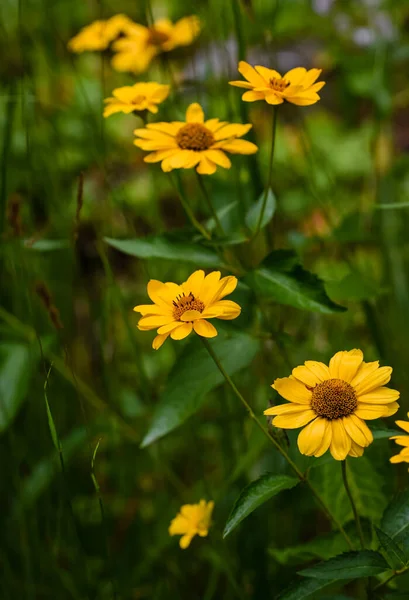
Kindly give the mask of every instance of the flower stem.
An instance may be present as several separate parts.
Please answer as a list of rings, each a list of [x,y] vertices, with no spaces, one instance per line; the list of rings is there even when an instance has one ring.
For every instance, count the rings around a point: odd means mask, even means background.
[[[360,541],[361,547],[363,549],[365,549],[365,543],[361,524],[360,520],[354,500],[349,486],[347,478],[346,464],[346,460],[342,460],[341,463],[342,475],[344,486],[350,502],[353,512],[357,530]]]
[[[180,178],[180,177],[177,173],[175,177],[172,181],[177,191],[182,205],[191,223],[207,240],[211,240],[211,235],[201,224],[196,218],[193,213],[191,209],[185,194]]]
[[[353,550],[353,545],[351,540],[339,521],[330,511],[324,501],[306,477],[293,461],[287,453],[269,433],[264,427],[253,411],[251,407],[236,386],[224,368],[209,342],[206,338],[201,337],[203,344],[219,370],[234,393],[245,407],[250,417],[288,463],[295,473],[299,480],[307,485],[329,520],[333,522],[345,539],[349,547]]]
[[[269,162],[269,168],[266,186],[264,192],[263,202],[258,221],[256,229],[253,236],[253,240],[257,236],[261,228],[262,223],[267,203],[268,196],[272,181],[272,168],[274,156],[276,134],[277,116],[278,110],[276,106],[272,106],[272,123],[271,144]]]
[[[224,235],[224,230],[219,218],[207,191],[202,177],[197,171],[195,171],[199,185],[204,197],[210,212],[214,220],[217,227],[222,235]]]

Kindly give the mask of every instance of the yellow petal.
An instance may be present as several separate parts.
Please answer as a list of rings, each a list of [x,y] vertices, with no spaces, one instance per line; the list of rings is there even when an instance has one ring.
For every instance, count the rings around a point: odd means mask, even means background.
[[[304,88],[308,88],[313,85],[320,75],[322,71],[322,69],[313,68],[313,69],[308,70],[304,77],[300,82],[300,83]],[[325,84],[325,81],[321,83]]]
[[[243,88],[251,89],[254,87],[251,83],[244,81],[243,81],[237,80],[239,81],[234,81],[228,82],[230,85]]]
[[[246,155],[253,154],[258,151],[258,147],[253,143],[246,140],[234,139],[230,141],[220,141],[215,144],[213,148],[220,148],[225,151],[229,152],[233,154],[242,154]]]
[[[288,403],[270,407],[264,411],[264,415],[284,415],[297,413],[304,412],[309,409],[303,404],[290,403]]]
[[[173,317],[169,315],[170,316],[152,315],[147,315],[149,316],[144,316],[139,320],[138,325],[138,329],[143,330],[148,330],[155,329],[164,325],[168,324],[169,322],[173,321]]]
[[[157,332],[159,334],[168,334],[175,329],[180,326],[180,321],[173,321],[169,323],[160,327]]]
[[[330,451],[333,457],[337,460],[344,460],[348,454],[351,449],[351,438],[347,433],[345,429],[341,419],[336,419],[331,421],[332,433],[332,438],[330,446]]]
[[[314,104],[320,100],[320,97],[316,94],[314,95],[309,96],[311,97],[303,96],[286,96],[286,100],[291,103],[300,106],[309,106]]]
[[[329,369],[331,377],[341,379],[349,383],[355,376],[363,360],[363,354],[361,350],[355,349],[350,351],[342,351],[335,354],[331,359],[329,365]]]
[[[406,432],[409,433],[409,422],[408,422],[401,420],[396,420],[395,423]]]
[[[277,79],[281,79],[281,77],[280,73],[275,70],[267,68],[263,66],[256,66],[254,67],[257,73],[263,78],[264,82],[267,86],[269,86],[270,80],[274,78]]]
[[[226,296],[230,294],[236,289],[238,281],[236,277],[232,276],[228,276],[221,279],[218,283],[213,295],[207,302],[208,305],[212,304],[219,301]]]
[[[200,295],[204,280],[205,276],[205,272],[202,270],[198,270],[189,276],[189,277],[181,286],[186,294],[192,293],[197,299]]]
[[[204,319],[198,319],[200,320],[195,320],[193,324],[194,330],[197,334],[203,337],[210,338],[216,337],[218,333],[215,327],[209,322]]]
[[[322,444],[323,439],[326,437],[326,431],[330,426],[330,422],[325,419],[317,418],[307,425],[300,433],[297,441],[298,447],[301,453],[308,456],[316,455],[315,454]]]
[[[272,422],[274,426],[289,429],[298,428],[303,426],[310,422],[313,419],[317,417],[314,411],[307,409],[301,413],[288,414],[284,415],[280,415],[275,417]]]
[[[224,152],[219,149],[209,149],[204,152],[205,157],[217,165],[227,169],[231,168],[231,162]]]
[[[274,91],[270,91],[266,93],[265,94],[265,99],[268,104],[273,105],[278,105],[284,102],[283,98],[275,92]]]
[[[239,72],[242,74],[245,79],[255,86],[262,86],[266,84],[264,80],[251,65],[244,61],[240,61],[238,67]]]
[[[394,440],[395,443],[402,446],[407,447],[409,446],[409,436],[394,436],[389,438],[390,440]]]
[[[264,92],[246,91],[242,96],[242,100],[248,102],[252,102],[265,99],[265,94]]]
[[[409,462],[409,457],[402,456],[400,453],[394,456],[393,456],[389,459],[391,463],[395,464],[403,462]]]
[[[322,381],[309,369],[305,366],[298,366],[292,370],[292,374],[295,378],[303,383],[303,384],[313,388]]]
[[[200,174],[205,174],[207,175],[214,174],[217,168],[215,163],[207,159],[206,156],[202,156],[202,157],[198,166],[196,170]]]
[[[250,124],[227,124],[220,128],[215,132],[214,136],[215,140],[220,141],[218,140],[227,139],[233,137],[241,137],[247,133],[253,126]]]
[[[397,400],[400,396],[400,392],[396,390],[386,387],[379,387],[365,394],[358,395],[358,401],[372,404],[386,404],[391,403]]]
[[[296,380],[288,377],[284,378],[279,378],[275,380],[272,386],[282,397],[291,402],[299,403],[307,405],[310,405],[312,396],[311,392],[303,384]]]
[[[306,361],[304,364],[309,370],[313,372],[316,377],[322,382],[331,378],[328,366],[321,362],[315,361]]]
[[[144,316],[147,315],[161,315],[168,314],[168,310],[167,307],[157,306],[159,305],[153,304],[151,305],[139,305],[134,307],[133,310],[136,312],[138,312]]]
[[[387,411],[387,405],[373,404],[366,404],[358,401],[358,406],[354,413],[358,417],[365,420],[371,420],[379,418],[384,416]]]
[[[241,311],[241,307],[235,302],[228,300],[222,300],[211,304],[210,308],[205,310],[202,314],[203,317],[215,317],[219,318],[223,320],[232,320],[236,318],[240,315]]]
[[[353,414],[342,418],[343,424],[348,435],[360,446],[365,447],[369,445],[373,441],[373,437],[372,433],[367,426],[364,421],[363,421],[354,415]]]
[[[368,363],[363,362],[358,370],[356,375],[350,383],[354,388],[375,371],[379,368],[379,361],[375,361]]]
[[[197,103],[192,103],[188,108],[186,112],[186,122],[188,123],[192,123],[194,122],[199,123],[203,123],[204,121],[204,113],[202,107]]]
[[[193,540],[194,535],[188,534],[186,534],[180,539],[179,544],[181,549],[185,549],[190,545],[192,538]]]
[[[152,345],[153,349],[157,350],[158,349],[161,347],[167,338],[168,336],[168,334],[164,334],[162,335],[157,335],[154,339]]]
[[[302,80],[305,76],[307,71],[304,67],[298,67],[292,69],[286,73],[282,78],[288,81],[292,84],[296,85],[300,84]]]
[[[364,448],[360,446],[353,440],[351,440],[351,449],[348,455],[349,456],[354,457],[358,457],[362,456],[364,452]]]
[[[391,377],[392,371],[392,367],[381,367],[377,369],[377,370],[370,374],[357,385],[353,384],[357,397],[372,391],[381,386],[383,386],[389,382]]]
[[[198,319],[201,319],[202,315],[201,311],[195,310],[188,310],[182,314],[180,318],[181,321],[184,322],[194,321]]]
[[[332,429],[331,422],[327,420],[327,427],[326,429],[320,445],[314,454],[314,456],[318,458],[319,457],[323,455],[328,449],[331,443],[332,439]]]
[[[391,416],[396,413],[399,409],[399,404],[395,402],[388,404],[385,407],[385,411],[383,415],[384,417],[388,417]]]
[[[193,327],[191,322],[187,322],[189,323],[184,323],[170,333],[171,338],[175,340],[179,340],[183,339],[188,336],[191,332]]]

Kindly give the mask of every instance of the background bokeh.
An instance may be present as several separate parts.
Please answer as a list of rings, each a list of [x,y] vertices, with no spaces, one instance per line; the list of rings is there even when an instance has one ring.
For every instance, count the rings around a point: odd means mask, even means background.
[[[198,268],[213,267],[208,255],[163,257],[151,244],[144,254],[118,251],[113,241],[166,234],[167,243],[197,240],[179,203],[174,177],[143,161],[144,153],[133,145],[133,130],[143,124],[139,116],[122,114],[102,119],[103,101],[116,87],[149,80],[173,84],[172,95],[161,105],[156,120],[180,120],[190,102],[200,101],[209,117],[253,124],[253,136],[260,149],[254,157],[232,156],[233,167],[206,178],[205,183],[230,238],[240,234],[243,215],[259,197],[267,178],[271,112],[266,103],[243,104],[240,91],[226,83],[236,78],[239,58],[284,72],[296,66],[323,68],[321,101],[309,109],[286,104],[280,107],[273,172],[275,216],[255,243],[230,246],[246,267],[257,265],[271,247],[296,250],[305,268],[323,278],[328,297],[348,311],[304,310],[278,302],[257,302],[252,290],[241,282],[233,298],[243,306],[241,318],[221,328],[222,335],[239,335],[231,360],[235,381],[259,415],[274,398],[270,383],[307,359],[327,361],[338,349],[362,348],[366,361],[378,359],[394,368],[393,387],[402,391],[399,418],[406,417],[409,374],[407,366],[409,323],[408,235],[409,149],[409,3],[390,0],[228,0],[140,2],[127,1],[3,0],[0,9],[0,163],[1,301],[0,316],[1,598],[5,600],[125,599],[216,600],[273,598],[294,579],[296,570],[315,558],[327,558],[346,549],[301,485],[264,504],[223,541],[221,533],[236,496],[247,483],[265,471],[286,473],[288,468],[255,428],[216,372],[203,373],[198,340],[169,341],[156,353],[151,347],[153,334],[137,331],[133,305],[147,303],[146,284],[150,278],[180,282]],[[121,13],[144,25],[151,9],[156,18],[198,14],[204,27],[196,42],[158,59],[139,78],[111,70],[108,53],[71,54],[66,42],[89,22]],[[406,486],[407,468],[388,464],[393,448],[386,439],[379,439],[351,467],[351,481],[362,518],[377,521],[393,492]],[[354,529],[337,466],[326,458],[315,461],[298,455],[294,436],[290,434],[289,451],[301,468],[311,467],[311,478],[343,522]],[[215,499],[214,522],[208,538],[196,538],[184,552],[167,529],[181,504],[198,502],[200,498]],[[187,407],[179,428],[141,448],[156,406],[170,395],[186,399]],[[193,171],[181,174],[187,195],[198,219],[210,218]],[[344,587],[351,598],[365,598],[362,582]],[[53,422],[61,452],[53,446]],[[186,363],[186,347],[196,360]],[[405,594],[404,576],[398,587]]]

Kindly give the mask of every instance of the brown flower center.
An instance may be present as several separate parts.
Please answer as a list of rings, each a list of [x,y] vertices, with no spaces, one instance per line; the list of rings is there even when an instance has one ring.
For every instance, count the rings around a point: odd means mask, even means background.
[[[353,387],[348,383],[340,379],[329,379],[315,386],[312,390],[312,394],[311,407],[318,416],[331,420],[347,416],[353,413],[357,407],[357,398]]]
[[[291,83],[282,78],[276,78],[274,77],[270,79],[270,87],[274,90],[279,92],[283,92],[290,84]]]
[[[191,292],[187,295],[185,294],[177,296],[176,300],[173,301],[173,315],[175,320],[180,320],[180,317],[187,311],[192,310],[196,310],[202,313],[205,307],[204,303],[199,299],[195,298],[195,297]]]
[[[147,41],[149,45],[160,46],[167,42],[169,39],[169,35],[166,33],[158,30],[153,27],[149,28],[149,36]]]
[[[197,151],[201,151],[206,150],[212,146],[215,141],[214,138],[213,133],[203,125],[199,123],[188,123],[180,128],[176,136],[176,142],[181,149],[185,149]]]

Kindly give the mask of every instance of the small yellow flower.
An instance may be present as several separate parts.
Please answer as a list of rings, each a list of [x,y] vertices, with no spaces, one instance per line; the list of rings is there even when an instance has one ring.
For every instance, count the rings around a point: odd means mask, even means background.
[[[323,70],[317,69],[313,69],[307,70],[300,66],[289,71],[282,77],[277,71],[261,66],[257,66],[253,67],[244,61],[240,61],[238,69],[239,71],[247,81],[231,81],[230,85],[248,89],[250,91],[245,92],[242,97],[243,101],[251,102],[259,100],[265,100],[268,104],[277,105],[286,101],[301,106],[305,106],[314,104],[321,99],[317,93],[325,84],[325,82],[314,83]]]
[[[124,34],[133,23],[127,16],[119,14],[114,16],[107,20],[98,20],[85,27],[75,36],[68,42],[68,48],[73,52],[80,53],[86,51],[100,51],[105,50],[112,41],[119,37],[120,34]]]
[[[190,545],[192,538],[196,535],[203,537],[207,537],[211,520],[211,516],[214,506],[214,501],[207,502],[203,499],[197,504],[187,504],[182,506],[179,513],[171,522],[169,529],[169,536],[182,535],[179,544],[182,549],[186,549]]]
[[[150,28],[134,23],[132,27],[127,30],[126,36],[117,41],[112,48],[116,53],[112,60],[112,67],[118,71],[140,73],[146,70],[154,57],[160,53],[170,51],[177,47],[190,45],[198,35],[200,31],[200,22],[197,16],[189,16],[181,19],[174,24],[168,19],[157,20]]]
[[[181,285],[169,282],[165,283],[155,280],[149,281],[147,288],[148,294],[154,305],[138,305],[133,309],[142,315],[137,326],[141,330],[149,330],[158,329],[152,347],[158,350],[169,336],[175,340],[180,340],[186,337],[193,331],[201,336],[209,338],[215,337],[218,333],[216,329],[207,319],[212,318],[231,320],[239,316],[241,309],[237,303],[223,298],[234,291],[237,285],[237,277],[229,276],[220,279],[220,271],[212,272],[206,276],[203,270],[197,270]]]
[[[409,463],[409,435],[400,435],[398,436],[393,436],[389,439],[394,440],[397,444],[404,447],[398,454],[390,458],[390,463],[397,463],[404,462]],[[409,422],[400,420],[394,422],[407,434],[409,434]],[[409,412],[407,416],[409,417]]]
[[[153,82],[142,82],[129,86],[123,86],[112,91],[113,96],[104,100],[106,104],[103,115],[104,117],[108,117],[113,114],[118,112],[122,112],[126,114],[136,111],[148,110],[152,113],[157,113],[158,109],[157,105],[163,102],[169,94],[170,89],[170,85],[164,85]]]
[[[273,420],[273,425],[286,429],[304,427],[298,437],[298,448],[302,454],[318,457],[324,454],[328,449],[336,460],[344,460],[347,455],[355,457],[361,456],[364,450],[373,440],[373,436],[365,421],[393,415],[400,407],[396,401],[400,395],[398,391],[383,386],[391,379],[392,367],[379,367],[379,361],[364,363],[362,350],[355,349],[350,351],[342,351],[335,354],[329,363],[329,367],[320,362],[308,361],[294,369],[291,376],[275,380],[272,387],[290,403],[270,408],[264,411],[264,415],[277,415]]]
[[[216,118],[205,121],[203,110],[197,102],[189,106],[186,113],[186,122],[167,122],[148,124],[145,129],[137,129],[133,132],[139,137],[133,143],[145,151],[154,151],[144,158],[145,162],[153,163],[162,161],[162,170],[166,172],[179,168],[187,169],[197,167],[197,172],[201,174],[213,174],[218,166],[228,169],[231,165],[230,159],[226,156],[225,152],[236,154],[254,154],[258,149],[256,145],[248,141],[238,139],[251,129],[252,124],[231,124],[220,121]]]

